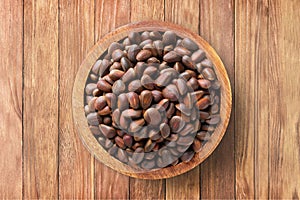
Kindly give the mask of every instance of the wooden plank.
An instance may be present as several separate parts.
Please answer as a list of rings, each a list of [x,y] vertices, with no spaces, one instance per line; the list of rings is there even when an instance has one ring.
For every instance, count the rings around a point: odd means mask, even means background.
[[[255,83],[256,78],[255,75],[255,55],[254,53],[256,49],[255,38],[257,32],[256,28],[257,28],[255,21],[252,21],[253,13],[256,13],[256,2],[243,1],[236,4],[235,11],[235,33],[236,31],[235,40],[235,56],[235,84],[235,118],[240,120],[235,122],[235,132],[237,133],[235,137],[236,163],[236,198],[241,199],[246,199],[244,198],[253,199],[254,197],[254,145],[255,123],[255,92],[256,88]]]
[[[73,119],[70,107],[72,103],[72,92],[73,84],[78,68],[88,52],[88,51],[94,44],[94,2],[88,3],[82,0],[70,1],[60,1],[59,26],[59,66],[60,70],[59,93],[59,174],[59,197],[65,199],[92,199],[94,195],[94,165],[94,160],[90,153],[85,149],[73,125]]]
[[[152,20],[161,20],[163,21],[165,17],[164,12],[165,7],[164,2],[164,0],[131,0],[131,21],[133,22],[137,21]]]
[[[267,41],[268,23],[268,0],[264,1],[244,1],[236,5],[236,36],[235,40],[236,44],[236,74],[235,78],[236,84],[236,91],[235,98],[237,103],[235,109],[236,119],[240,119],[235,122],[236,126],[236,137],[235,142],[236,148],[236,198],[268,198],[268,177],[265,175],[268,174],[268,152],[266,148],[268,145],[268,104],[266,99],[268,99],[268,45]]]
[[[166,199],[199,199],[200,197],[200,186],[199,171],[199,167],[197,167],[192,170],[188,172],[173,178],[167,179],[166,180]]]
[[[166,21],[170,21],[170,22],[178,24],[195,32],[199,34],[199,0],[190,1],[170,0],[165,0],[165,17]],[[166,180],[166,199],[199,199],[200,195],[200,191],[199,180],[200,176],[199,171],[199,167],[195,167],[197,168],[177,177],[172,178]]]
[[[269,114],[269,108],[268,104],[269,94],[269,84],[268,77],[270,68],[269,63],[269,59],[268,50],[271,46],[265,41],[268,41],[268,18],[269,0],[264,0],[262,1],[258,1],[256,5],[256,14],[253,14],[252,20],[256,25],[256,32],[255,43],[256,47],[254,52],[255,58],[255,63],[256,91],[255,113],[256,119],[255,123],[256,125],[254,139],[255,146],[254,147],[254,162],[255,166],[254,171],[255,179],[255,199],[268,199],[268,189],[269,181],[267,175],[269,171],[268,166],[268,161],[269,157],[267,148],[269,144],[269,130],[268,126]]]
[[[300,43],[299,37],[300,27],[299,25],[300,17],[299,9],[300,5],[300,1],[287,1],[282,0],[278,1],[270,1],[269,41],[270,45],[269,52],[270,60],[269,83],[269,105],[270,109],[269,128],[269,177],[270,181],[269,188],[269,198],[273,199],[277,199],[281,198],[286,199],[299,199],[300,195],[300,115],[300,110],[299,106],[300,96],[299,84],[300,76],[298,72],[300,63],[299,55]]]
[[[39,198],[55,199],[58,198],[58,104],[58,1],[31,1],[25,0],[24,5],[24,198],[28,199]]]
[[[165,199],[165,187],[166,189],[165,181],[163,180],[146,180],[130,178],[130,199]]]
[[[200,24],[199,15],[199,0],[188,1],[172,0],[165,0],[165,20],[174,23],[178,24],[196,33],[199,33],[199,22]]]
[[[99,1],[96,1],[95,8],[95,41],[99,40],[99,39],[112,30],[122,25],[127,24],[130,20],[130,1],[126,0],[116,0],[110,1],[103,0]],[[95,164],[95,197],[98,199],[129,199],[129,177],[124,175],[120,174],[97,161]]]
[[[106,34],[110,32],[112,30],[122,25],[124,25],[130,22],[130,1],[128,0],[115,0],[107,1],[105,0],[95,1],[96,10],[95,8],[95,37],[96,41],[97,41]]]
[[[204,1],[200,1],[200,35],[210,43],[220,56],[225,66],[231,83],[231,87],[233,96],[233,101],[230,122],[224,137],[216,150],[201,166],[201,197],[204,199],[234,199],[234,193],[235,182],[234,177],[234,103],[234,88],[235,84],[234,75],[234,1],[218,0],[206,0]]]
[[[23,37],[23,5],[22,1],[15,1],[5,0],[0,2],[0,56],[0,67],[1,65],[0,82],[1,86],[0,95],[0,143],[1,148],[0,155],[1,160],[0,165],[0,199],[22,199],[22,79]]]
[[[165,180],[144,180],[140,179],[130,178],[130,199],[165,199]],[[164,0],[131,0],[131,21],[133,22],[137,21],[150,20],[164,20]]]

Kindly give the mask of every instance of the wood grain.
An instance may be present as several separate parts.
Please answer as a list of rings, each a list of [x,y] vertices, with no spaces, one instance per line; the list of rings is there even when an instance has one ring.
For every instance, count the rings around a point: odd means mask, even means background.
[[[82,0],[70,1],[60,1],[59,8],[60,8],[59,17],[59,73],[60,77],[59,86],[59,167],[59,197],[65,199],[91,199],[94,195],[94,160],[90,153],[85,149],[76,132],[73,126],[73,121],[72,114],[70,107],[72,100],[72,89],[76,73],[82,61],[85,57],[88,51],[94,45],[94,6],[93,2],[89,4]]]
[[[139,21],[144,20],[161,20],[163,21],[165,17],[164,12],[165,7],[164,6],[164,0],[131,0],[131,22]],[[165,180],[157,180],[153,181],[130,178],[130,199],[164,199],[166,194],[165,189],[166,189]]]
[[[166,188],[164,180],[146,180],[130,178],[130,199],[165,199],[165,188]]]
[[[28,199],[37,198],[43,198],[54,199],[58,198],[58,1],[31,1],[25,0],[24,5],[24,120],[24,198]]]
[[[131,17],[131,22],[141,21],[150,20],[159,20],[164,21],[165,16],[164,11],[165,7],[164,2],[164,0],[131,0],[131,11],[130,9]]]
[[[236,110],[236,119],[245,118],[236,122],[237,126],[236,133],[240,133],[236,138],[237,159],[236,164],[236,180],[237,198],[268,198],[268,175],[268,152],[266,148],[268,145],[269,127],[268,129],[269,110],[268,101],[269,89],[268,76],[269,70],[268,49],[271,47],[266,42],[268,39],[268,1],[253,1],[250,3],[245,1],[241,4],[236,5],[236,65],[238,68],[236,71],[236,81],[242,84],[237,88],[236,97],[241,104],[237,105]],[[246,97],[241,94],[248,94]],[[244,66],[249,66],[246,70]]]
[[[235,5],[235,10],[236,14],[235,29],[236,30],[235,37],[235,83],[236,81],[235,90],[235,119],[240,119],[235,122],[235,132],[237,133],[235,137],[236,161],[236,198],[241,199],[253,199],[255,195],[254,194],[255,187],[254,186],[254,172],[255,168],[254,163],[254,146],[255,124],[255,112],[256,88],[255,84],[256,78],[256,60],[255,53],[257,49],[256,44],[256,37],[259,33],[257,29],[257,25],[256,20],[252,20],[257,8],[257,1],[243,1]]]
[[[199,7],[200,1],[198,0],[189,1],[171,0],[165,0],[165,20],[174,23],[178,24],[194,32],[199,34],[199,27],[200,23],[199,16]]]
[[[195,1],[165,0],[165,20],[174,23],[178,24],[196,33],[199,33],[199,1]],[[199,167],[196,168],[188,172],[177,177],[172,178],[166,180],[166,199],[199,199],[200,195],[200,189],[199,182],[200,176],[199,171]]]
[[[268,80],[270,68],[269,61],[268,49],[271,47],[268,42],[268,24],[269,17],[268,12],[269,6],[269,2],[270,1],[266,0],[256,2],[256,9],[252,9],[256,14],[252,17],[251,21],[256,24],[256,36],[249,42],[253,43],[254,41],[255,48],[253,51],[255,56],[254,60],[256,81],[255,84],[256,88],[255,89],[256,94],[255,105],[255,117],[256,115],[255,121],[254,150],[254,177],[255,183],[254,187],[256,199],[269,199],[269,192],[268,190],[269,182],[267,174],[268,174],[269,170],[268,162],[269,156],[267,148],[269,144],[269,129],[268,125],[269,115],[269,107],[268,103],[269,95],[269,82]]]
[[[95,42],[108,33],[114,29],[122,25],[126,24],[130,22],[130,1],[126,0],[116,0],[110,1],[103,0],[99,1],[95,1]],[[128,177],[117,172],[97,161],[95,164],[95,198],[102,199],[129,199],[129,177]]]
[[[230,79],[233,96],[233,103],[229,126],[219,146],[214,152],[201,166],[201,198],[206,199],[233,199],[235,194],[234,193],[235,182],[234,173],[234,149],[234,134],[235,136],[234,127],[234,88],[235,84],[234,77],[235,70],[234,63],[234,0],[205,0],[200,2],[200,35],[210,43],[215,49],[223,61]]]
[[[269,52],[270,60],[269,83],[269,97],[268,101],[270,110],[269,121],[269,186],[270,198],[276,199],[280,198],[287,199],[299,199],[300,195],[300,130],[300,111],[299,107],[300,93],[298,83],[300,79],[299,70],[300,61],[299,56],[300,42],[299,38],[300,26],[299,27],[300,15],[299,11],[300,1],[287,1],[281,0],[279,1],[270,1],[269,41],[270,45]]]
[[[167,179],[166,182],[166,199],[199,199],[200,197],[200,186],[199,171],[199,167],[197,167],[192,170],[186,173],[173,178]]]
[[[95,1],[95,42],[97,41],[106,34],[118,27],[122,25],[124,25],[130,22],[130,9],[131,1],[129,0],[113,0],[109,1],[105,0],[98,0],[100,1]]]
[[[190,197],[197,193],[204,199],[245,198],[298,199],[300,195],[300,164],[300,114],[299,105],[300,91],[298,86],[300,61],[299,56],[300,43],[299,38],[300,27],[299,0],[269,0],[244,1],[227,0],[191,0],[187,1],[155,0],[97,0],[93,1],[49,0],[41,1],[19,0],[15,1],[1,0],[0,5],[0,83],[2,87],[0,91],[0,160],[0,199],[42,198],[49,199],[65,198],[78,199],[106,198],[159,199],[171,198],[176,199]],[[105,34],[124,23],[152,19],[172,21],[197,32],[200,25],[200,33],[217,51],[226,66],[231,82],[234,100],[233,112],[228,130],[218,148],[201,166],[201,175],[200,182],[196,184],[196,177],[192,176],[197,170],[172,179],[158,181],[131,179],[116,172],[96,161],[94,178],[94,159],[83,146],[73,127],[70,106],[72,85],[77,69],[91,46]],[[179,181],[201,185],[200,191],[193,185],[194,190],[188,190],[188,184],[179,189],[182,193],[174,190]],[[190,12],[200,8],[200,17],[198,12]],[[117,186],[117,182],[121,182],[124,187]]]
[[[5,0],[0,2],[0,71],[0,83],[1,87],[0,94],[0,149],[0,154],[0,199],[6,199],[10,198],[15,199],[22,199],[22,89],[23,41],[23,5],[22,1],[15,1]]]

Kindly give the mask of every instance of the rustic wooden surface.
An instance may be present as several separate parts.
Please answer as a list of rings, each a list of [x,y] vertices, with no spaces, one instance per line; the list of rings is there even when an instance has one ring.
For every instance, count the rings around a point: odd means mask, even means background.
[[[45,198],[51,199],[60,198],[72,199],[76,198],[145,199],[157,198],[164,199],[233,198],[300,198],[300,192],[300,91],[299,87],[300,45],[300,15],[299,11],[300,0],[259,0],[254,1],[220,0],[94,0],[90,1],[56,0],[31,1],[27,0],[0,0],[0,61],[1,67],[0,82],[2,87],[0,91],[0,178],[0,199]],[[106,33],[123,24],[146,19],[158,19],[177,23],[199,33],[216,49],[226,66],[231,81],[234,101],[230,124],[227,133],[216,151],[199,167],[192,171],[172,179],[152,181],[131,178],[121,175],[102,165],[91,156],[83,146],[74,130],[70,106],[72,86],[77,69],[90,48]]]

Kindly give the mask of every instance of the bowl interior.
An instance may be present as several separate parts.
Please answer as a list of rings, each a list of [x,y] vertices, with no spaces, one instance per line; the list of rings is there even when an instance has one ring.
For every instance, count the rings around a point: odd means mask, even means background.
[[[213,48],[202,38],[198,35],[186,29],[174,24],[157,21],[145,21],[126,25],[115,30],[105,36],[93,47],[88,55],[81,65],[78,72],[73,86],[72,107],[74,122],[81,139],[88,150],[100,161],[106,165],[119,172],[133,177],[147,179],[154,179],[169,178],[186,172],[194,168],[206,159],[214,150],[220,142],[226,130],[229,121],[232,101],[230,84],[226,70],[221,60]],[[85,84],[92,66],[96,61],[107,49],[112,42],[117,41],[127,36],[130,31],[135,31],[140,32],[145,30],[152,31],[162,31],[173,30],[179,37],[188,37],[194,41],[206,52],[206,56],[213,62],[216,75],[221,84],[220,95],[221,98],[220,111],[221,122],[217,126],[214,132],[201,151],[194,156],[192,160],[187,163],[181,163],[174,166],[148,171],[135,169],[121,162],[108,154],[101,146],[90,131],[86,119],[84,108],[84,90]]]

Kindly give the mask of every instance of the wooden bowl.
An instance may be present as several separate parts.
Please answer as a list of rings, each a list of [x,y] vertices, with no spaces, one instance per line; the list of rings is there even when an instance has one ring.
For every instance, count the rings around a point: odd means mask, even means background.
[[[93,47],[88,55],[81,65],[77,73],[73,89],[72,104],[74,122],[82,141],[88,150],[100,161],[111,168],[123,174],[137,178],[148,179],[157,179],[168,178],[176,176],[191,170],[205,160],[214,150],[220,142],[226,130],[229,120],[231,111],[232,97],[230,84],[226,70],[221,60],[213,48],[202,38],[198,35],[180,26],[166,22],[154,21],[144,21],[126,25],[119,28],[106,35]],[[105,149],[101,146],[91,132],[90,132],[84,110],[84,92],[86,81],[92,66],[103,52],[104,53],[112,42],[117,41],[127,36],[130,31],[135,31],[139,32],[149,30],[163,31],[172,30],[179,36],[183,38],[188,37],[194,41],[205,51],[208,58],[213,62],[216,75],[221,84],[221,100],[220,111],[221,121],[217,126],[209,141],[205,145],[202,150],[194,156],[192,160],[187,163],[181,163],[177,165],[156,170],[147,171],[134,169],[128,165],[124,164],[115,158],[109,155]]]

